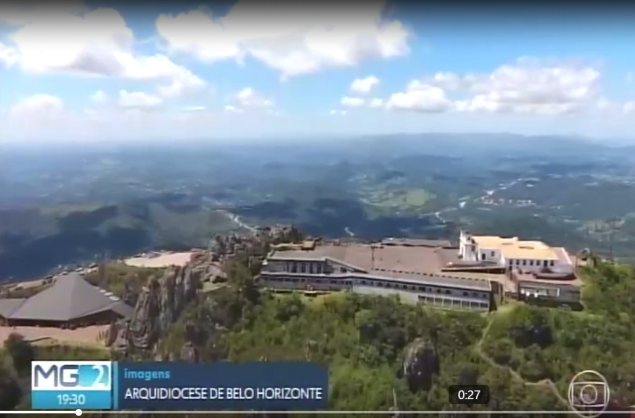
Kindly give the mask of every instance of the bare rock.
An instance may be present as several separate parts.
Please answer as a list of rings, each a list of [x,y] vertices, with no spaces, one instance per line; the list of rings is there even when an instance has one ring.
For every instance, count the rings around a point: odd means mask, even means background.
[[[194,262],[182,267],[175,266],[168,269],[161,278],[150,278],[138,298],[132,318],[128,321],[121,321],[111,326],[108,339],[111,345],[117,350],[134,349],[150,350],[171,324],[177,321],[179,317],[186,307],[196,296],[198,291],[202,286],[203,276],[206,270]]]
[[[189,263],[182,267],[174,266],[168,268],[161,278],[151,277],[137,298],[132,319],[112,324],[106,340],[110,346],[118,350],[153,350],[159,340],[166,332],[170,325],[176,322],[189,304],[196,298],[204,282],[219,278],[227,279],[222,267],[227,261],[235,257],[240,257],[251,267],[265,256],[271,243],[280,242],[296,242],[302,238],[300,232],[294,227],[279,225],[274,227],[260,228],[255,235],[242,235],[234,234],[213,236],[206,251],[193,253]],[[196,353],[187,353],[186,358],[196,358]],[[192,347],[197,346],[194,340]]]
[[[195,363],[200,361],[200,356],[199,351],[192,342],[186,342],[180,353],[180,360],[187,362]]]
[[[403,364],[403,374],[411,391],[414,392],[421,390],[429,390],[432,385],[434,376],[440,373],[440,362],[435,347],[429,340],[422,338],[418,338],[409,344],[405,349],[405,356]]]

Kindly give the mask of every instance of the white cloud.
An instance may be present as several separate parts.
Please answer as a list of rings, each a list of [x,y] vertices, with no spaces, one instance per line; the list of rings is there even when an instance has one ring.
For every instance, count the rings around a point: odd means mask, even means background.
[[[24,124],[32,128],[35,127],[49,126],[54,125],[62,120],[65,115],[65,107],[63,101],[58,97],[46,94],[38,94],[21,99],[17,104],[13,106],[10,112],[11,119],[19,124]]]
[[[241,113],[243,112],[242,109],[236,108],[235,106],[229,105],[227,105],[224,107],[225,111],[232,113]]]
[[[382,108],[384,105],[384,103],[382,99],[380,98],[374,98],[370,100],[368,104],[370,108]]]
[[[59,112],[64,110],[64,105],[62,100],[58,97],[46,94],[38,94],[22,99],[19,103],[14,106],[11,113],[15,115],[24,114],[28,114],[34,112],[38,113],[45,112],[43,113]]]
[[[390,58],[409,54],[408,33],[399,21],[383,21],[381,16],[386,2],[373,0],[368,2],[342,2],[325,4],[300,2],[285,3],[284,8],[274,7],[259,0],[240,0],[225,17],[218,19],[211,15],[208,10],[201,8],[177,15],[161,15],[156,22],[157,31],[173,49],[189,53],[206,62],[213,62],[230,59],[241,62],[249,56],[280,72],[285,77],[316,72],[327,67],[341,67],[354,66],[367,57]]]
[[[634,101],[630,101],[623,104],[623,112],[627,114],[634,114],[635,112],[635,103]]]
[[[187,112],[201,112],[206,110],[208,109],[204,106],[187,106],[182,108],[182,111]]]
[[[5,44],[2,42],[0,42],[0,65],[9,66],[19,62],[19,57],[18,52],[16,48]]]
[[[597,99],[599,89],[598,84],[600,77],[599,71],[591,66],[580,65],[575,63],[561,62],[545,62],[538,60],[521,59],[515,65],[505,65],[500,67],[487,77],[472,76],[471,85],[471,90],[477,94],[468,105],[466,110],[539,114],[562,114],[573,113],[589,105]]]
[[[631,84],[632,84],[634,79],[634,75],[633,72],[628,72],[626,76],[626,83],[630,85]]]
[[[446,96],[443,90],[435,86],[419,84],[414,88],[411,84],[406,92],[395,93],[387,100],[386,107],[390,110],[395,110],[410,111],[426,113],[438,113],[450,110],[452,103]]]
[[[157,96],[141,92],[127,92],[125,89],[119,92],[119,106],[125,109],[132,110],[151,110],[156,108],[163,104],[163,100]]]
[[[96,92],[96,93],[92,95],[90,99],[93,103],[98,104],[103,104],[107,103],[109,99],[106,93],[105,93],[101,90],[100,90]]]
[[[344,116],[348,113],[347,112],[346,110],[342,110],[334,109],[329,112],[330,115],[335,116]]]
[[[593,107],[594,109],[603,113],[613,113],[611,114],[621,113],[623,110],[623,104],[610,100],[605,97],[600,97],[595,103]]]
[[[451,72],[439,72],[430,77],[426,77],[422,80],[414,80],[409,85],[409,89],[416,90],[418,85],[432,85],[441,88],[446,91],[462,89],[468,86],[473,77],[472,75],[461,76]]]
[[[509,113],[543,115],[571,114],[594,106],[598,101],[600,73],[595,66],[574,61],[521,58],[515,63],[499,67],[489,74],[457,74],[449,72],[442,72],[411,81],[404,92],[393,95],[388,103],[391,108],[406,110],[427,108],[428,104],[437,111],[450,110],[473,112]],[[454,91],[458,97],[452,104],[446,97],[446,91]]]
[[[167,99],[191,94],[204,88],[206,83],[183,66],[177,65],[164,55],[143,56],[133,53],[134,35],[119,13],[113,9],[102,8],[87,12],[77,2],[67,2],[65,7],[54,6],[50,3],[37,2],[18,7],[3,4],[0,8],[0,20],[19,27],[7,38],[12,42],[7,45],[0,44],[0,61],[20,64],[24,70],[32,72],[63,72],[88,76],[116,77],[133,80],[164,80],[168,84],[161,87],[159,93]]]
[[[377,77],[373,76],[369,76],[362,79],[355,79],[351,85],[350,88],[351,91],[360,94],[368,94],[372,90],[374,86],[379,85],[380,81]]]
[[[201,92],[206,89],[207,85],[203,80],[181,66],[182,70],[175,71],[171,84],[159,87],[159,94],[164,97],[170,99],[170,98],[191,97]]]
[[[269,99],[263,97],[251,87],[246,87],[240,91],[236,94],[236,98],[241,107],[246,108],[266,108],[273,107],[274,103]]]
[[[364,99],[358,98],[349,97],[345,97],[341,99],[341,104],[346,107],[355,108],[364,106],[366,104]]]

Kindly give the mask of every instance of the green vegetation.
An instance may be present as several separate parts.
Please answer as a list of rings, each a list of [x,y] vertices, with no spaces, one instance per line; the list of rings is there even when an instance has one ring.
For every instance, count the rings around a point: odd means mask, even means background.
[[[380,211],[397,211],[405,213],[415,212],[422,210],[429,201],[435,197],[423,188],[406,189],[396,188],[398,189],[387,188],[369,191],[363,194],[361,199],[366,203],[377,208]]]
[[[111,257],[121,257],[152,249],[188,250],[193,247],[206,247],[212,234],[232,231],[237,227],[228,217],[216,212],[211,212],[199,205],[186,202],[177,196],[159,201],[149,199],[126,202],[118,205],[108,205],[95,208],[74,208],[69,212],[57,212],[50,208],[46,210],[0,211],[0,217],[3,221],[0,227],[0,279],[10,277],[37,277],[62,264],[91,262],[107,253]]]
[[[635,312],[632,296],[635,292],[635,273],[627,266],[603,264],[586,271],[588,285],[585,290],[586,311],[579,312],[514,304],[489,315],[436,310],[399,303],[396,299],[343,294],[312,298],[289,295],[265,295],[252,303],[241,286],[251,287],[245,271],[230,275],[231,288],[214,296],[214,312],[208,303],[198,304],[173,330],[164,349],[170,351],[184,346],[184,323],[192,323],[193,318],[210,318],[228,327],[229,331],[200,344],[206,359],[226,358],[233,361],[290,359],[316,361],[327,364],[331,373],[331,408],[342,410],[385,410],[393,406],[392,390],[396,392],[399,408],[403,410],[462,410],[448,403],[447,387],[452,384],[475,383],[490,385],[493,400],[484,410],[567,410],[567,387],[572,376],[582,370],[593,369],[603,373],[610,382],[613,397],[623,408],[635,402],[629,376],[634,376],[635,325],[629,320]],[[422,368],[419,389],[415,391],[402,371],[408,345],[423,341],[434,348],[426,360],[435,365]],[[230,308],[221,319],[218,305]]]
[[[55,159],[46,153],[17,154],[5,149],[2,159],[31,161],[19,174],[10,172],[0,180],[3,197],[0,208],[0,279],[37,277],[60,265],[95,260],[95,256],[125,257],[145,249],[176,249],[205,246],[211,233],[224,233],[236,227],[229,219],[206,208],[226,209],[256,226],[281,222],[296,225],[312,236],[338,238],[349,235],[364,239],[396,237],[456,238],[457,228],[512,233],[531,240],[542,237],[554,245],[569,247],[575,251],[587,246],[605,255],[609,249],[620,259],[630,259],[635,248],[635,174],[629,151],[588,142],[580,148],[580,139],[520,137],[512,135],[446,135],[432,134],[324,142],[311,145],[304,141],[266,148],[243,148],[239,144],[157,147],[149,155],[147,149],[125,147],[112,153],[102,149],[55,150]]]
[[[133,307],[143,286],[147,284],[148,280],[151,276],[157,278],[162,276],[165,269],[161,268],[148,268],[131,266],[121,263],[109,263],[100,266],[97,271],[90,273],[85,276],[86,280],[92,284],[103,289],[107,289]]]
[[[0,410],[30,410],[30,392],[31,361],[36,360],[106,360],[110,357],[108,351],[84,347],[62,346],[46,346],[32,345],[21,336],[17,334],[11,334],[4,343],[0,351]]]
[[[579,312],[514,304],[487,315],[464,312],[445,311],[404,304],[393,298],[370,297],[353,294],[338,294],[313,298],[290,295],[281,296],[258,292],[247,267],[235,261],[228,266],[228,285],[208,294],[201,293],[159,343],[158,352],[178,355],[188,342],[199,352],[201,361],[304,360],[325,363],[331,372],[330,408],[341,410],[386,410],[393,406],[393,390],[400,410],[455,410],[458,414],[465,407],[449,405],[447,389],[450,384],[485,384],[491,387],[491,403],[487,406],[474,406],[472,410],[565,410],[568,381],[576,373],[590,368],[605,375],[611,386],[611,395],[623,408],[635,402],[632,378],[635,374],[635,325],[631,319],[635,314],[635,272],[628,266],[604,264],[584,270],[587,285],[584,292],[585,311]],[[8,396],[25,387],[29,376],[25,374],[29,358],[83,359],[104,357],[104,352],[75,347],[32,347],[17,336],[6,341],[2,355],[5,373],[0,373],[0,406],[11,406]],[[103,277],[119,284],[123,273],[113,268]],[[136,353],[133,359],[152,358],[150,354]],[[25,397],[21,397],[21,406],[29,404]]]
[[[635,325],[632,320],[635,310],[632,297],[635,292],[635,275],[632,266],[601,264],[595,268],[585,268],[586,284],[584,295],[585,311],[581,312],[530,307],[520,305],[509,311],[493,316],[482,350],[497,363],[517,372],[523,380],[551,388],[555,386],[560,394],[565,394],[571,377],[582,370],[595,370],[605,376],[610,383],[611,398],[623,406],[635,404],[635,395],[632,390],[635,373]]]

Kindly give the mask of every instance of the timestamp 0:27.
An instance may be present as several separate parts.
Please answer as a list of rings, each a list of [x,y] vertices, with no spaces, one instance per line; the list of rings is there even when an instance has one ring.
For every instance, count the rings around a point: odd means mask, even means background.
[[[490,402],[490,390],[488,385],[453,385],[449,387],[449,401],[451,404],[466,405],[470,407],[476,404],[485,405]]]

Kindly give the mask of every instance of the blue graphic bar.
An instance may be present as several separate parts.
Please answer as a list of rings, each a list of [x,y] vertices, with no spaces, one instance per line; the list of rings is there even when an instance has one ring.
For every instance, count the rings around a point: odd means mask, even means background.
[[[110,391],[78,390],[62,390],[58,391],[48,390],[34,390],[31,394],[31,401],[32,409],[55,410],[84,409],[109,410],[112,405],[112,394]]]
[[[255,410],[259,411],[304,410],[304,411],[326,409],[328,405],[328,373],[326,367],[317,363],[295,362],[254,362],[237,364],[225,362],[212,364],[174,363],[118,363],[114,365],[113,402],[116,408],[122,410],[215,410],[222,411]]]
[[[113,378],[112,383],[112,391],[111,395],[112,401],[112,410],[118,410],[119,408],[118,400],[118,396],[115,395],[118,394],[119,383],[118,385],[119,379],[119,362],[113,362],[112,375]]]

